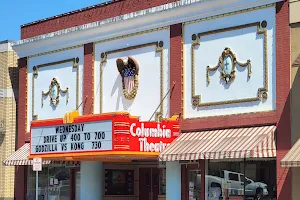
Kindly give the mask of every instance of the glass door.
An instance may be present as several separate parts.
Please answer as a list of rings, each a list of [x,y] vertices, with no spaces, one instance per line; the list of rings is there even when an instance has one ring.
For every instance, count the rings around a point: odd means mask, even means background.
[[[80,170],[76,171],[75,172],[75,200],[80,200]]]
[[[197,169],[198,170],[189,170],[188,175],[188,199],[191,200],[201,200],[201,170]]]
[[[159,169],[157,168],[140,168],[139,171],[139,199],[142,200],[156,200],[158,199],[159,187]]]

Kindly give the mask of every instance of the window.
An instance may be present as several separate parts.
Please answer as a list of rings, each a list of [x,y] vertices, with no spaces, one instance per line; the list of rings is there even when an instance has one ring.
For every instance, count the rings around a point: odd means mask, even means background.
[[[80,171],[76,171],[75,176],[75,186],[76,184],[75,188],[76,186],[75,191],[75,200],[80,200],[80,184],[81,176]]]
[[[201,171],[199,170],[190,170],[188,174],[188,191],[189,199],[197,200],[201,200]]]
[[[206,194],[208,200],[215,199],[217,193],[215,192],[217,188],[221,189],[220,197],[226,197],[230,199],[233,198],[238,200],[246,198],[255,200],[260,199],[269,199],[276,200],[276,160],[271,160],[269,161],[257,161],[235,162],[208,162],[208,175],[206,176],[207,184]]]
[[[134,193],[134,171],[132,170],[114,170],[109,169],[105,170],[105,195],[133,195]]]
[[[238,181],[239,181],[239,177],[238,174],[233,173],[229,173],[229,180]]]
[[[245,180],[244,175],[240,175],[240,179],[243,183]]]
[[[43,169],[39,174],[39,179],[38,184],[39,188],[38,195],[39,200],[48,199],[54,199],[58,198],[62,200],[69,199],[70,199],[70,168],[60,167],[49,166],[47,167],[43,167]],[[27,199],[30,200],[35,200],[35,172],[32,170],[32,166],[28,168],[27,191]]]

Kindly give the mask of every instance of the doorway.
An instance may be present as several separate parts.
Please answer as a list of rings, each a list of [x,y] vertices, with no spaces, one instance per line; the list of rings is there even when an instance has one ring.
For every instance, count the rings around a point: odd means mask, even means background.
[[[159,169],[157,168],[140,168],[139,171],[139,200],[158,200],[159,186]]]

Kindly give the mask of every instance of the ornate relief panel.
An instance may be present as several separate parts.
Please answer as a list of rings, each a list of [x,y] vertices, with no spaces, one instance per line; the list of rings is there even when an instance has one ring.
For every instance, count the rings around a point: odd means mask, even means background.
[[[159,106],[159,111],[155,113],[155,120],[158,121],[163,117],[164,109],[164,104],[163,100],[164,96],[164,49],[163,51],[164,41],[157,41],[128,47],[104,52],[101,53],[100,66],[100,113],[102,113],[103,107],[103,67],[105,62],[106,64],[109,55],[117,53],[129,51],[134,50],[142,49],[142,48],[154,46],[156,50],[156,53],[160,53],[160,98],[161,102]],[[139,65],[137,60],[134,57],[130,56],[129,57],[116,59],[116,65],[120,74],[122,78],[122,89],[124,97],[129,100],[133,100],[138,93],[139,77]]]
[[[207,66],[206,75],[208,85],[210,82],[210,72],[216,71],[217,69],[221,68],[220,78],[227,84],[229,84],[235,79],[236,73],[236,65],[238,65],[242,67],[248,67],[248,76],[250,79],[252,71],[251,68],[251,61],[249,60],[246,61],[248,62],[242,63],[238,61],[236,56],[233,52],[229,47],[226,47],[219,58],[218,64],[214,67]]]
[[[32,119],[34,120],[38,119],[38,115],[35,112],[35,96],[40,95],[42,108],[43,106],[44,108],[44,102],[46,98],[49,98],[49,103],[54,107],[56,107],[59,103],[61,98],[61,94],[65,94],[64,98],[66,99],[66,104],[68,103],[69,99],[69,89],[67,86],[64,90],[62,87],[64,86],[61,86],[58,79],[54,77],[50,83],[48,91],[43,91],[39,94],[35,94],[35,82],[38,77],[40,68],[41,69],[42,68],[53,66],[52,67],[57,65],[71,62],[73,67],[76,71],[76,91],[72,91],[77,94],[76,95],[76,108],[78,108],[79,102],[79,91],[78,93],[79,87],[79,72],[78,68],[79,58],[78,57],[59,61],[42,64],[34,66],[33,65],[32,82],[32,98],[31,96],[32,104]],[[69,76],[66,73],[65,76]]]
[[[194,107],[213,106],[227,104],[242,103],[246,102],[259,101],[268,98],[268,64],[267,45],[268,47],[267,38],[267,29],[266,31],[267,22],[265,21],[260,22],[251,23],[222,29],[205,32],[194,34],[191,37],[192,41],[191,50],[191,65],[192,87],[192,104]],[[196,83],[195,78],[195,48],[201,45],[201,37],[209,35],[214,34],[242,29],[253,27],[257,27],[257,34],[263,36],[263,54],[264,62],[263,66],[264,76],[264,87],[257,89],[257,94],[255,97],[240,99],[235,99],[223,101],[209,102],[205,103],[201,102],[201,95],[195,92]],[[229,47],[225,47],[219,59],[218,64],[214,67],[207,66],[206,71],[206,75],[207,83],[210,84],[210,72],[215,71],[221,68],[220,77],[226,84],[230,84],[235,78],[236,74],[236,65],[239,65],[241,67],[248,67],[248,73],[247,75],[250,79],[252,72],[252,68],[250,59],[245,62],[238,61],[236,56],[233,52]]]
[[[267,6],[244,10],[237,12],[228,13],[195,20],[184,23],[183,28],[183,87],[182,112],[184,118],[198,118],[240,114],[247,113],[272,111],[276,109],[276,64],[275,43],[276,11],[275,4],[269,4]]]
[[[50,104],[55,107],[59,104],[60,100],[60,97],[61,93],[66,94],[66,103],[68,103],[69,97],[69,90],[68,86],[65,90],[61,88],[60,84],[56,78],[53,78],[49,86],[49,90],[46,92],[42,91],[42,107],[44,104],[44,97],[45,99],[48,95],[50,98]]]
[[[168,26],[155,29],[142,31],[131,34],[120,36],[99,41],[94,43],[95,55],[95,93],[94,91],[95,100],[94,113],[100,113],[116,111],[127,111],[133,115],[138,116],[143,120],[159,120],[163,117],[169,116],[169,100],[168,96],[171,92],[169,78],[169,62],[170,40],[170,31]]]

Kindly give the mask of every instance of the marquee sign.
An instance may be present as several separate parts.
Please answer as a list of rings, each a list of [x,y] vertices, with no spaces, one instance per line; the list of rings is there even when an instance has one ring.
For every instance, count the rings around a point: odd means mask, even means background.
[[[31,153],[34,154],[62,153],[76,152],[81,151],[104,150],[112,150],[112,121],[96,121],[98,122],[80,123],[75,123],[71,125],[63,125],[40,127],[32,128],[31,132],[32,136],[31,143]]]
[[[157,155],[165,149],[179,134],[179,124],[177,120],[177,116],[167,119],[163,119],[162,122],[153,122],[141,121],[136,117],[131,116],[127,113],[109,113],[107,114],[81,116],[75,117],[73,123],[65,124],[63,119],[41,120],[33,121],[31,125],[31,148],[30,153],[31,157],[48,157],[52,155],[63,157],[63,155],[69,154],[69,156],[76,155],[80,156],[86,153],[95,153],[95,155],[101,155],[102,152],[106,155],[122,153],[122,155],[139,153],[139,155],[150,153],[157,153]]]

